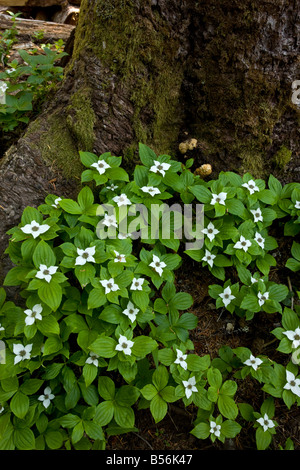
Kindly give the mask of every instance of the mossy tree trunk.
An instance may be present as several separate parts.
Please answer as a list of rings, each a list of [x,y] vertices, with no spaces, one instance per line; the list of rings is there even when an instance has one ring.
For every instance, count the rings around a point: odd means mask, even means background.
[[[266,176],[270,171],[281,172],[281,179],[300,170],[299,155],[299,109],[291,102],[291,85],[294,80],[300,79],[298,56],[300,40],[298,24],[300,3],[289,0],[141,0],[83,0],[72,53],[65,69],[65,77],[61,87],[47,104],[43,113],[29,125],[25,133],[0,161],[0,214],[2,221],[0,228],[0,256],[8,242],[4,232],[17,223],[25,206],[40,204],[48,192],[60,195],[75,195],[79,188],[81,167],[78,157],[78,150],[92,151],[98,154],[109,151],[116,155],[122,155],[129,170],[139,160],[136,151],[139,140],[147,144],[159,153],[168,153],[177,158],[185,158],[178,151],[178,144],[188,137],[197,138],[198,144],[191,154],[195,159],[195,167],[203,163],[212,163],[215,176],[220,170],[250,171],[256,176]]]

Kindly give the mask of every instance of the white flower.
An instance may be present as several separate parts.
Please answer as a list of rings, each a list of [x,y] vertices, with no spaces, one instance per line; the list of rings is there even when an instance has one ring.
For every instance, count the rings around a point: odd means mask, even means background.
[[[98,366],[98,361],[99,355],[95,354],[97,353],[91,352],[90,351],[89,356],[86,360],[85,363],[90,364],[92,364],[96,366],[97,368]]]
[[[264,416],[256,420],[263,428],[264,432],[267,431],[268,428],[273,428],[275,425],[273,421],[269,419],[268,415],[265,412]]]
[[[221,425],[217,425],[214,421],[210,421],[210,433],[216,435],[214,436],[219,437],[220,435],[220,433]]]
[[[258,294],[258,300],[259,306],[262,306],[265,302],[268,298],[269,300],[269,292],[266,292],[262,294],[260,291]]]
[[[0,92],[1,94],[6,92],[7,88],[8,90],[8,85],[4,82],[1,83],[0,81]]]
[[[59,267],[52,266],[48,267],[45,265],[41,264],[39,267],[39,271],[37,272],[36,277],[39,279],[44,279],[49,283],[51,280],[53,274],[55,274],[58,268]]]
[[[177,357],[175,361],[174,362],[175,364],[179,364],[184,370],[187,370],[187,364],[185,360],[187,357],[187,355],[182,353],[182,351],[178,349],[176,349]]]
[[[100,281],[101,285],[105,288],[105,294],[109,294],[112,290],[113,292],[119,290],[119,286],[116,284],[115,283],[113,278],[112,278],[108,280],[102,280]]]
[[[0,325],[0,331],[4,331],[5,329],[5,328],[1,326],[1,322]]]
[[[118,189],[118,186],[113,184],[111,184],[111,185],[106,187],[107,190],[116,191],[114,190]]]
[[[239,241],[235,243],[234,248],[239,249],[243,249],[245,252],[249,250],[247,249],[253,244],[249,241],[251,240],[246,240],[244,236],[241,235]]]
[[[247,181],[249,182],[247,183],[242,184],[242,186],[248,189],[250,193],[251,194],[252,194],[256,191],[259,191],[259,189],[255,183],[255,181],[253,180],[249,180],[251,181]]]
[[[255,238],[254,238],[255,240],[262,249],[264,249],[264,246],[265,240],[257,231],[255,234]]]
[[[185,388],[185,392],[186,398],[190,398],[193,392],[198,392],[198,389],[195,387],[196,381],[194,376],[190,378],[189,377],[188,381],[182,381],[183,384]]]
[[[218,203],[222,205],[225,205],[225,201],[228,193],[222,192],[218,194],[213,194],[212,192],[212,198],[210,204],[212,205],[216,205],[214,204]]]
[[[117,203],[118,207],[125,205],[131,205],[131,201],[129,199],[126,194],[123,193],[119,196],[115,196],[113,199],[113,201]]]
[[[119,239],[124,239],[131,238],[132,236],[132,234],[130,233],[125,234],[121,233],[119,233],[118,236]]]
[[[235,299],[235,296],[231,294],[231,290],[230,286],[229,286],[224,289],[223,293],[219,294],[220,298],[221,297],[225,307],[230,304],[231,300]]]
[[[4,408],[1,404],[0,406],[0,412],[1,414],[4,410]]]
[[[251,276],[251,282],[252,284],[258,282],[258,280],[254,277]]]
[[[12,69],[9,69],[5,71],[7,74],[11,74],[11,73],[15,72],[15,69],[11,68]]]
[[[44,407],[46,408],[50,405],[50,401],[56,397],[52,394],[52,391],[50,387],[46,387],[44,390],[44,394],[39,396],[38,399],[38,400],[43,402]]]
[[[16,364],[23,360],[30,359],[30,353],[32,349],[32,344],[27,344],[29,345],[24,346],[21,344],[13,344],[13,351],[16,356],[14,359],[14,364]]]
[[[152,186],[144,186],[140,188],[142,189],[141,190],[146,193],[150,194],[152,196],[162,193],[161,192],[159,189]]]
[[[102,224],[108,227],[115,226],[113,227],[118,227],[115,215],[108,215],[107,212],[104,216],[104,219],[102,220]]]
[[[287,370],[286,371],[286,378],[287,382],[283,388],[290,391],[299,397],[300,397],[300,379],[296,379],[294,374]]]
[[[286,335],[288,339],[292,341],[292,347],[294,348],[298,348],[300,345],[300,328],[298,327],[293,331],[291,330],[285,331],[282,333]]]
[[[215,237],[215,235],[219,233],[219,229],[218,231],[211,222],[210,222],[207,227],[208,228],[203,229],[201,232],[207,235],[210,241],[212,241]]]
[[[252,210],[249,211],[253,214],[254,220],[254,222],[258,222],[259,221],[263,222],[263,215],[262,217],[261,209],[259,208]]]
[[[161,276],[163,272],[163,268],[167,266],[164,262],[160,261],[159,257],[155,255],[153,255],[153,261],[148,265],[151,267],[153,267],[156,272]]]
[[[53,207],[58,208],[58,204],[62,199],[63,198],[59,197],[58,198],[57,197],[52,205]]]
[[[214,255],[207,250],[205,250],[205,255],[202,259],[202,261],[206,261],[210,266],[211,268],[213,265],[213,261],[216,256],[217,255]]]
[[[167,163],[161,163],[158,161],[154,160],[154,164],[155,165],[151,166],[150,171],[156,173],[160,173],[164,176],[165,176],[165,172],[169,169],[171,165]]]
[[[136,308],[135,309],[133,304],[130,300],[127,305],[127,307],[122,313],[127,316],[131,320],[132,324],[136,319],[136,317],[139,311],[140,310]]]
[[[111,168],[110,165],[105,162],[105,160],[98,160],[98,162],[91,165],[91,167],[95,167],[98,171],[100,175],[104,174],[106,170],[106,169]]]
[[[77,254],[80,256],[76,257],[75,265],[85,265],[87,261],[88,262],[95,262],[95,260],[93,256],[95,253],[96,247],[94,246],[89,248],[83,249],[77,248]]]
[[[263,362],[261,359],[254,357],[251,353],[250,358],[243,362],[246,365],[251,367],[255,370],[257,370],[258,366]]]
[[[28,309],[23,312],[26,314],[25,324],[28,325],[32,325],[35,321],[36,319],[41,320],[42,320],[41,312],[43,311],[41,304],[36,304],[32,309]]]
[[[142,291],[143,287],[142,289],[143,282],[144,284],[144,279],[142,278],[133,278],[133,279],[130,289],[133,290],[137,290]]]
[[[115,256],[116,256],[114,260],[114,262],[117,262],[126,263],[126,256],[124,254],[120,254],[116,251],[114,249]]]
[[[21,227],[21,230],[26,234],[31,234],[35,240],[38,236],[44,233],[49,230],[50,226],[46,224],[41,225],[37,222],[34,220],[29,224],[28,224],[23,227]]]
[[[297,209],[300,209],[300,201],[296,201],[295,206],[293,206]]]
[[[120,334],[119,340],[119,344],[114,348],[119,351],[123,351],[125,355],[131,355],[131,347],[132,347],[134,343],[126,338],[125,336],[121,335]]]

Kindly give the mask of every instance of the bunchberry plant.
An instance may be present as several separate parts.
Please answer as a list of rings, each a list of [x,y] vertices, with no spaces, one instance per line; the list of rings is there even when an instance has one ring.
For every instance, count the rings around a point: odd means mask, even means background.
[[[137,431],[136,412],[149,409],[155,423],[161,422],[167,414],[169,404],[178,401],[197,412],[190,432],[198,438],[224,443],[226,438],[235,438],[247,420],[251,425],[257,449],[270,448],[276,429],[276,403],[289,407],[300,404],[300,383],[297,350],[300,345],[300,307],[291,304],[289,287],[274,281],[271,275],[276,263],[277,242],[271,229],[274,222],[291,235],[290,219],[298,225],[297,201],[300,184],[283,186],[271,175],[267,183],[246,173],[243,177],[232,172],[221,172],[216,180],[206,182],[190,171],[192,160],[184,165],[167,155],[158,156],[147,146],[139,144],[140,161],[131,176],[121,167],[122,159],[107,152],[99,156],[88,152],[80,152],[80,159],[85,168],[82,174],[82,187],[76,200],[50,193],[38,208],[26,207],[18,225],[9,230],[10,240],[6,252],[14,265],[4,279],[4,286],[19,287],[21,299],[18,306],[7,300],[4,288],[0,288],[0,339],[5,347],[1,352],[0,377],[0,449],[104,449],[110,435]],[[281,324],[272,331],[278,352],[289,355],[284,363],[277,363],[274,359],[243,346],[232,349],[226,345],[220,348],[218,358],[197,352],[190,335],[198,323],[197,316],[192,312],[193,298],[189,293],[178,290],[177,271],[184,262],[192,261],[217,279],[208,289],[219,311],[225,310],[248,321],[262,313],[280,316]],[[201,228],[192,220],[192,229],[197,228],[195,249],[182,247],[187,240],[178,236],[180,226],[188,217],[182,212],[166,216],[166,201],[170,205],[175,202],[180,205],[202,204],[203,222]],[[259,410],[239,401],[239,384],[246,379],[255,381],[267,396]]]

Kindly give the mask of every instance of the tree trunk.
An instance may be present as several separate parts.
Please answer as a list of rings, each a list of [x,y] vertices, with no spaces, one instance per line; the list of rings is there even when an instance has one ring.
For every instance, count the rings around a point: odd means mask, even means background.
[[[211,163],[213,167],[212,178],[221,170],[249,171],[255,176],[263,177],[272,171],[283,181],[299,178],[299,110],[291,99],[292,82],[300,78],[298,56],[300,40],[299,21],[300,4],[295,1],[281,0],[201,0],[83,0],[72,53],[65,69],[65,77],[61,87],[40,116],[30,124],[22,137],[5,155],[0,165],[0,211],[3,221],[0,228],[0,254],[4,251],[7,241],[6,231],[18,222],[24,206],[40,204],[47,193],[72,196],[79,190],[81,168],[78,156],[78,150],[92,151],[98,154],[109,151],[116,155],[122,155],[127,169],[133,168],[138,159],[136,149],[139,141],[149,145],[158,153],[168,153],[179,159],[186,157],[178,151],[179,143],[190,137],[197,139],[197,147],[186,154],[195,158],[194,169],[202,163]],[[4,259],[1,277],[7,268]]]

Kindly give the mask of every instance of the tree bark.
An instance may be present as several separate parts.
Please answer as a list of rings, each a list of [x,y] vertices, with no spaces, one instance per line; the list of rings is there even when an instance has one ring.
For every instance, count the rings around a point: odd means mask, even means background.
[[[300,78],[298,57],[300,40],[299,20],[300,4],[295,1],[281,0],[204,0],[197,2],[189,0],[83,0],[71,57],[66,65],[64,81],[41,115],[29,125],[25,133],[0,162],[0,212],[3,221],[0,228],[0,252],[4,251],[7,241],[6,231],[18,222],[24,206],[40,204],[48,191],[60,195],[75,195],[79,188],[81,166],[78,156],[78,150],[91,151],[100,154],[107,151],[124,156],[124,163],[130,171],[138,161],[136,150],[139,141],[151,146],[157,153],[168,153],[179,160],[192,155],[195,159],[194,169],[204,163],[210,163],[213,168],[212,178],[221,170],[250,171],[254,176],[266,177],[271,171],[282,180],[299,179],[299,109],[291,101],[291,82]],[[197,139],[197,146],[183,155],[178,151],[179,143],[190,137]],[[49,182],[56,178],[56,188]],[[5,261],[1,276],[7,268]]]

